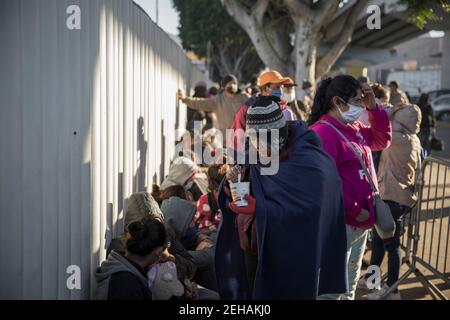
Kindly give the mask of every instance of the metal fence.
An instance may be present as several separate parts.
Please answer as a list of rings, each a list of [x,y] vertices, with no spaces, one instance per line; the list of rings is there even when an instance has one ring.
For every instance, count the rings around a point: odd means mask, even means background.
[[[128,196],[135,191],[148,190],[153,182],[159,182],[168,169],[169,161],[175,150],[176,129],[185,127],[186,109],[177,105],[176,90],[180,88],[189,91],[193,83],[204,79],[204,75],[187,59],[182,49],[130,0],[0,0],[0,7],[0,299],[89,299],[93,282],[93,272],[105,256],[105,249],[110,239],[121,233],[123,210]],[[69,290],[67,268],[73,265],[81,268],[81,289]],[[69,7],[74,5],[80,8],[81,29],[68,29],[67,24]]]
[[[417,204],[410,214],[405,217],[405,232],[402,238],[402,246],[405,251],[403,262],[407,266],[407,270],[389,290],[386,295],[393,291],[406,281],[411,275],[415,275],[433,298],[447,300],[441,289],[450,287],[450,258],[449,254],[450,238],[450,161],[429,157],[424,162],[421,172],[417,178],[416,186],[419,196]],[[436,281],[441,281],[437,286]]]

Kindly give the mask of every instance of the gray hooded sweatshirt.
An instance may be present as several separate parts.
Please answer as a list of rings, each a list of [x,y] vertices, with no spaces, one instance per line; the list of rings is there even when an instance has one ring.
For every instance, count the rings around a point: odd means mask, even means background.
[[[177,238],[182,239],[188,228],[190,228],[196,213],[196,205],[186,200],[176,197],[172,197],[163,201],[161,205],[161,209],[163,213],[166,224],[171,227],[176,234]],[[189,250],[188,252],[199,270],[210,268],[213,263],[214,251],[214,247],[202,250]]]
[[[96,289],[94,295],[95,300],[108,300],[109,284],[112,275],[121,272],[129,272],[136,276],[142,283],[146,287],[148,287],[148,283],[147,278],[143,276],[141,272],[135,267],[124,257],[115,251],[112,251],[109,256],[107,260],[105,260],[97,270],[95,274],[95,278],[97,283]]]

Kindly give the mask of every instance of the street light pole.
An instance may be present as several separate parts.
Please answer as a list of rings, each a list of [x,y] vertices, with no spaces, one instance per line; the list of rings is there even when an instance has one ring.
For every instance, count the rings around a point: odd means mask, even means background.
[[[156,24],[159,25],[159,0],[156,0]]]

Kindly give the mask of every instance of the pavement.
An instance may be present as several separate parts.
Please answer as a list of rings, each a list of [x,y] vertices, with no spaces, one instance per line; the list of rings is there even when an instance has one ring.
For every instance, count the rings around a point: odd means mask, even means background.
[[[426,283],[425,279],[429,281],[438,288],[447,299],[450,299],[450,284],[444,281],[435,274],[425,267],[426,263],[430,264],[442,275],[450,280],[450,223],[449,219],[450,213],[450,168],[440,165],[434,164],[431,169],[426,170],[425,175],[425,181],[434,181],[424,187],[422,207],[421,220],[419,227],[420,233],[420,238],[417,243],[417,255],[425,264],[416,263],[416,267],[419,272],[417,277],[414,272],[398,287],[403,300],[430,300],[434,298],[432,294],[426,288],[422,283]],[[445,149],[441,152],[433,152],[432,156],[450,160],[450,123],[438,123],[437,136],[445,141]],[[371,291],[362,288],[357,290],[356,295],[358,300],[363,300],[367,299],[367,294]],[[405,264],[401,267],[400,277],[408,271],[409,266]],[[369,248],[365,253],[364,261],[369,263],[371,252]],[[387,272],[387,254],[381,268],[383,272]],[[406,238],[404,238],[402,243],[406,245]],[[365,267],[361,273],[365,274]],[[419,275],[423,274],[423,278]]]

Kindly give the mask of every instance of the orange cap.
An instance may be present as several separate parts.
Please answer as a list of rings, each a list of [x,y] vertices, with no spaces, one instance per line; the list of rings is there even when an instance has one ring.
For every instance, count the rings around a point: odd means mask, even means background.
[[[271,70],[261,74],[258,80],[258,86],[263,86],[270,83],[277,84],[281,83],[285,83],[289,78],[286,78],[282,77],[280,73],[276,71]]]
[[[283,83],[286,85],[291,86],[297,86],[297,84],[291,79],[293,78],[287,77],[286,80],[287,81]]]

